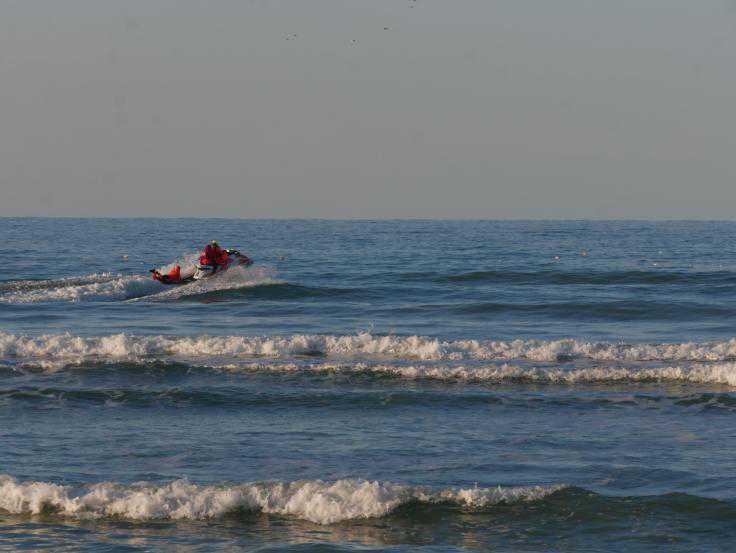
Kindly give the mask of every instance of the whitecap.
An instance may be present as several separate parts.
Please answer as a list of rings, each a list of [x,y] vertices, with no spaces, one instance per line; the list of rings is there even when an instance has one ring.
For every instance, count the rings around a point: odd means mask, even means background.
[[[431,337],[413,336],[385,336],[362,333],[351,335],[320,335],[296,334],[289,336],[215,336],[205,335],[193,336],[135,335],[121,334],[95,337],[77,336],[70,334],[52,334],[33,337],[0,332],[0,356],[48,358],[83,358],[110,357],[117,358],[143,356],[163,357],[175,355],[194,357],[229,356],[233,357],[266,356],[322,355],[328,357],[369,357],[393,359],[500,361],[524,360],[538,362],[563,362],[580,359],[607,362],[683,361],[700,362],[716,362],[736,359],[736,339],[721,342],[664,344],[619,344],[570,340],[545,341],[541,340],[484,341],[472,340],[446,341]]]
[[[538,501],[564,488],[564,486],[547,486],[433,489],[429,487],[354,479],[347,479],[330,482],[315,480],[288,482],[258,482],[235,485],[203,486],[180,480],[164,484],[140,483],[129,485],[109,482],[79,486],[68,486],[45,482],[21,482],[7,475],[0,475],[0,510],[13,514],[39,514],[52,512],[59,516],[79,519],[113,517],[139,521],[148,520],[203,520],[217,518],[239,510],[256,511],[293,517],[325,525],[348,520],[383,517],[403,505],[413,502],[433,504],[446,503],[469,509],[482,509],[499,504]]]

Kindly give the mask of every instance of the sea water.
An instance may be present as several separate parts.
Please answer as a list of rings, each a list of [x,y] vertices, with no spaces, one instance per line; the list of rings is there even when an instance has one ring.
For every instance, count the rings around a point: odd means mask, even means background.
[[[364,221],[175,219],[0,219],[0,550],[31,549],[110,551],[228,551],[242,548],[263,551],[653,551],[729,550],[736,533],[736,224],[718,222]],[[151,279],[147,269],[195,263],[198,250],[214,238],[253,257],[256,264],[182,287],[167,287]]]

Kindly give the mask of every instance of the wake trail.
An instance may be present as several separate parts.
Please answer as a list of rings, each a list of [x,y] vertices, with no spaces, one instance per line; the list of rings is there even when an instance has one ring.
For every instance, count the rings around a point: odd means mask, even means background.
[[[113,281],[123,276],[110,273],[95,273],[90,275],[76,276],[57,279],[35,280],[11,280],[0,283],[0,293],[15,292],[22,292],[42,289],[72,287]]]
[[[265,267],[235,267],[223,273],[207,279],[180,286],[166,286],[148,276],[140,275],[125,276],[108,273],[85,275],[37,281],[30,280],[12,281],[0,283],[0,302],[9,304],[56,303],[140,301],[144,300],[161,301],[170,301],[192,296],[204,295],[213,292],[284,283],[275,279],[275,270]],[[188,256],[180,260],[160,268],[160,272],[168,272],[177,262],[183,266],[192,262],[193,256]]]
[[[233,267],[225,272],[206,279],[179,286],[167,287],[146,297],[139,297],[131,298],[131,301],[149,300],[154,301],[169,301],[182,299],[187,297],[204,295],[215,292],[272,285],[285,284],[285,282],[275,279],[275,270],[265,267]]]
[[[154,294],[162,289],[163,285],[143,276],[107,276],[89,275],[56,281],[52,280],[36,283],[30,286],[19,286],[15,290],[5,293],[0,292],[0,302],[14,304],[24,304],[49,302],[119,301]]]

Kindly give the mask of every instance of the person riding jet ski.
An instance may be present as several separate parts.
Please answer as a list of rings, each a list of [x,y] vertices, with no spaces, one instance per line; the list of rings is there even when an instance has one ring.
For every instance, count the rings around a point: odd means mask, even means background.
[[[199,262],[201,266],[208,266],[212,267],[211,275],[212,274],[216,273],[218,269],[224,266],[228,263],[229,255],[228,251],[220,248],[219,244],[215,239],[209,244],[207,245],[200,257]]]

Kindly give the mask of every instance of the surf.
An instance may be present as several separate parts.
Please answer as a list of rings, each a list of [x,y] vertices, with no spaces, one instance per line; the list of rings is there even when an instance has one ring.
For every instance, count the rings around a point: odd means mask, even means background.
[[[438,504],[446,503],[477,510],[500,504],[528,503],[541,500],[561,490],[565,486],[533,486],[481,488],[447,488],[437,490],[427,486],[412,486],[393,483],[355,479],[346,479],[329,482],[314,480],[287,482],[258,482],[235,485],[197,485],[185,480],[176,480],[167,484],[141,483],[130,485],[109,482],[76,486],[63,485],[47,482],[21,482],[7,475],[0,475],[0,510],[11,514],[52,515],[81,519],[116,518],[138,521],[165,520],[208,520],[239,511],[255,511],[297,518],[324,525],[351,520],[384,517],[404,505],[411,503]]]
[[[68,333],[33,336],[0,331],[0,356],[19,358],[109,357],[120,358],[141,356],[162,357],[175,355],[199,357],[224,356],[289,356],[298,355],[334,357],[349,357],[372,356],[379,358],[409,360],[523,360],[551,363],[585,360],[616,362],[679,361],[705,362],[736,361],[736,338],[723,341],[667,343],[625,343],[599,342],[571,339],[553,340],[519,339],[514,340],[470,339],[444,340],[436,337],[415,335],[407,336],[374,334],[367,332],[344,335],[315,334],[271,335],[197,335],[193,336],[117,334],[94,336],[85,336]]]

